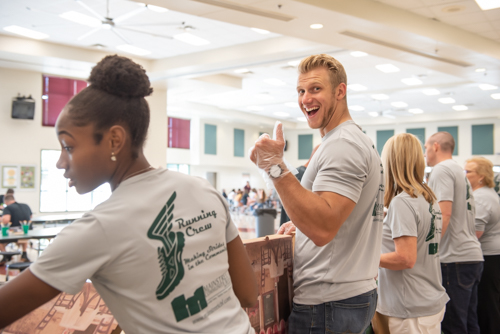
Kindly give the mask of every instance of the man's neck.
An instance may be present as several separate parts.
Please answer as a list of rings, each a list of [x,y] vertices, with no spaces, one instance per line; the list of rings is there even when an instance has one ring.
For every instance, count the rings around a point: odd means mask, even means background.
[[[331,120],[325,128],[320,129],[321,138],[322,137],[323,137],[329,132],[341,124],[352,119],[346,105],[342,103],[340,111],[339,109],[334,115],[333,115]]]
[[[438,164],[442,162],[447,160],[451,160],[452,159],[452,155],[450,154],[443,154],[437,157],[437,163],[435,164]]]

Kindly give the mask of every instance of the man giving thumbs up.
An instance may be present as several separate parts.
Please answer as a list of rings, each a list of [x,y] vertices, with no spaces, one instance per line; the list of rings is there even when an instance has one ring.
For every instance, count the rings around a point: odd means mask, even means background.
[[[283,225],[277,233],[284,233],[297,228],[294,261],[294,306],[289,321],[290,333],[364,333],[375,311],[377,298],[375,277],[378,269],[381,248],[384,184],[382,165],[378,153],[370,140],[353,121],[348,111],[346,99],[346,75],[343,66],[331,56],[322,54],[308,57],[300,62],[297,88],[299,105],[311,128],[320,130],[323,142],[312,159],[300,183],[287,169],[283,161],[284,140],[281,124],[277,126],[274,140],[265,135],[256,142],[250,159],[269,174],[292,222]]]

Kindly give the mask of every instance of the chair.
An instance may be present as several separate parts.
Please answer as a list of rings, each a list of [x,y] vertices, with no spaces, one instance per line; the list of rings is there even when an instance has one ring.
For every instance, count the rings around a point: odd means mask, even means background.
[[[2,262],[8,262],[12,260],[12,256],[19,255],[23,254],[22,253],[22,251],[15,251],[11,252],[5,251],[0,251],[0,255],[3,255]]]
[[[27,268],[33,263],[31,262],[13,262],[15,263],[10,263],[6,265],[6,274],[5,281],[8,281],[9,279],[9,271],[12,270],[18,270],[21,272]]]

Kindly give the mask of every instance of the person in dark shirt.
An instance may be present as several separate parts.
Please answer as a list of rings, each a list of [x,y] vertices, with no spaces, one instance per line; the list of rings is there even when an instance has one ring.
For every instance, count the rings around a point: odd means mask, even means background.
[[[19,203],[16,202],[14,196],[11,194],[6,194],[4,197],[4,202],[7,206],[3,210],[2,224],[7,224],[11,221],[11,227],[21,226],[21,221],[30,221],[32,216],[32,212],[30,208],[27,204]],[[24,242],[19,244],[23,250],[22,259],[27,260],[27,256]],[[0,250],[5,252],[5,244],[0,242]]]
[[[5,195],[0,195],[0,210],[4,210],[2,209],[5,207],[4,196]],[[14,190],[12,188],[8,188],[10,189],[7,189],[6,195],[14,195]]]

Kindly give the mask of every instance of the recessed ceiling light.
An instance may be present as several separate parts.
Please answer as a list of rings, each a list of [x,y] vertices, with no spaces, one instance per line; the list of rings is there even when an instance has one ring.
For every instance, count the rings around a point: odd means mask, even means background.
[[[424,112],[422,109],[416,108],[410,108],[412,109],[408,109],[408,113],[409,112],[413,114],[420,114]]]
[[[263,111],[264,109],[263,107],[259,106],[247,106],[248,111],[249,110],[256,111]]]
[[[455,103],[455,100],[453,98],[449,97],[444,97],[446,98],[442,98],[438,99],[439,102],[443,104],[450,104]]]
[[[123,44],[116,47],[118,49],[125,52],[136,55],[142,56],[146,55],[151,54],[151,51],[146,50],[138,47],[127,44]]]
[[[417,78],[413,78],[414,77],[410,78],[405,78],[401,80],[404,84],[411,86],[417,85],[421,85],[423,82]]]
[[[488,10],[498,8],[500,8],[500,0],[475,0],[479,7],[483,10]]]
[[[361,51],[354,51],[350,53],[351,56],[356,57],[363,57],[368,55],[369,54]]]
[[[255,96],[255,97],[261,100],[265,101],[269,101],[275,99],[270,94],[266,93],[261,93],[256,95]]]
[[[39,40],[44,39],[49,37],[49,35],[29,29],[25,28],[16,25],[13,25],[2,28],[6,31],[23,36]]]
[[[372,117],[378,117],[379,115],[379,113],[377,112],[368,112],[368,115]]]
[[[429,96],[438,95],[440,94],[440,91],[436,89],[430,88],[428,89],[426,89],[422,90],[422,93]]]
[[[80,24],[95,28],[99,27],[103,24],[102,23],[99,19],[77,12],[73,11],[69,11],[59,15],[61,18]]]
[[[484,68],[478,68],[474,71],[477,72],[484,72],[487,70]]]
[[[468,110],[468,107],[464,105],[456,105],[452,107],[454,110],[459,111],[463,111]]]
[[[149,9],[155,12],[162,13],[169,11],[167,8],[153,5],[148,4],[147,7]]]
[[[210,44],[210,41],[194,35],[190,33],[182,33],[180,34],[174,35],[173,38],[183,42],[189,44],[196,46],[200,46]]]
[[[371,95],[372,98],[376,100],[385,100],[389,99],[389,96],[385,94],[375,94]]]
[[[284,112],[274,112],[275,117],[276,116],[283,117],[287,117],[291,114]]]
[[[323,25],[318,23],[319,24],[311,24],[310,27],[312,29],[319,29],[323,28]]]
[[[264,80],[265,83],[276,86],[285,86],[286,84],[285,82],[279,79],[275,78],[269,78]]]
[[[500,100],[500,93],[494,93],[496,94],[492,94],[491,96],[493,99]]]
[[[234,70],[235,73],[242,74],[250,73],[251,72],[250,70],[245,68],[240,68],[242,69],[238,69]]]
[[[379,70],[385,73],[392,73],[399,72],[400,70],[399,68],[394,65],[390,64],[382,64],[374,66]]]
[[[367,90],[367,87],[364,86],[360,84],[351,84],[347,85],[347,88],[352,90],[355,91],[363,91]]]
[[[479,87],[480,89],[485,90],[493,90],[498,89],[498,87],[490,84],[480,84]]]
[[[256,28],[249,28],[255,32],[256,32],[260,34],[269,34],[270,32],[270,31],[262,29]]]
[[[398,102],[393,102],[390,104],[394,107],[399,108],[404,108],[408,106],[408,104],[404,102],[400,101],[396,101]]]
[[[301,61],[302,60],[293,60],[295,61],[290,61],[289,60],[288,65],[292,66],[296,66],[295,67],[299,65]]]
[[[292,108],[298,108],[299,106],[297,102],[288,102],[283,104],[286,106]]]
[[[354,111],[362,111],[366,109],[362,106],[356,105],[352,105],[354,106],[349,106],[348,109]]]
[[[307,121],[306,117],[298,117],[297,120],[303,122],[307,122]]]

